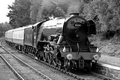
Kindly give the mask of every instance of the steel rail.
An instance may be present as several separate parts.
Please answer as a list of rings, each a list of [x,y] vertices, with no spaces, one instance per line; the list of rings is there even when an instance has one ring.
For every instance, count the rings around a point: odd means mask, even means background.
[[[4,47],[2,46],[3,49],[11,55],[16,59],[22,63],[27,66],[31,69],[36,73],[40,75],[42,77],[47,80],[52,80],[52,79],[43,73],[39,71],[33,67],[22,60],[10,52]]]
[[[1,55],[3,54],[0,54],[0,56],[2,59],[8,66],[12,71],[18,78],[20,80],[26,80],[14,69],[16,68],[13,68],[11,64]]]

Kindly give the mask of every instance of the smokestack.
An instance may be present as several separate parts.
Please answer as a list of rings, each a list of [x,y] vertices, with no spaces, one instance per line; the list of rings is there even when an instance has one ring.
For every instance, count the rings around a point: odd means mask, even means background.
[[[70,13],[71,16],[78,15],[80,14],[78,13]]]

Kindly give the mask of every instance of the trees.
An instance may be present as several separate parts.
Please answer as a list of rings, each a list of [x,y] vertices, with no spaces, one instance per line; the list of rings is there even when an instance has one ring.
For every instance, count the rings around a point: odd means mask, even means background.
[[[3,23],[0,23],[0,37],[4,35],[5,31],[10,30],[8,29],[12,29],[11,25],[7,22]]]
[[[89,0],[87,3],[86,0],[80,0],[86,3],[81,7],[85,6],[84,7],[83,14],[86,19],[91,19],[95,21],[96,23],[97,30],[98,29],[104,31],[110,30],[114,30],[114,31],[120,28],[119,25],[120,27],[120,22],[119,24],[120,20],[120,1],[118,0]]]
[[[97,29],[102,30],[116,30],[120,28],[119,25],[120,27],[120,1],[118,0],[73,0],[75,1],[71,0],[15,0],[15,3],[13,5],[9,6],[10,12],[8,14],[9,19],[10,17],[10,22],[9,22],[15,29],[15,27],[27,25],[31,23],[35,23],[39,21],[41,21],[45,19],[50,19],[48,18],[52,16],[55,17],[64,17],[72,12],[77,12],[81,14],[81,16],[82,16],[87,19],[93,19],[96,24]]]
[[[65,16],[65,12],[61,7],[61,5],[57,2],[56,2],[53,0],[54,1],[50,0],[43,0],[43,2],[42,2],[40,10],[38,12],[37,21],[41,21],[43,19],[50,19],[48,18],[52,16],[55,17],[64,17]]]
[[[30,11],[30,15],[31,23],[36,23],[38,21],[39,17],[41,14],[40,12],[42,4],[43,1],[41,0],[31,0],[30,3],[31,1]]]
[[[15,27],[14,28],[27,25],[31,23],[30,18],[30,6],[31,4],[29,0],[15,0],[14,4],[12,6],[8,5],[10,6],[8,7],[10,10],[7,16],[10,18],[9,24],[10,22],[11,26]]]

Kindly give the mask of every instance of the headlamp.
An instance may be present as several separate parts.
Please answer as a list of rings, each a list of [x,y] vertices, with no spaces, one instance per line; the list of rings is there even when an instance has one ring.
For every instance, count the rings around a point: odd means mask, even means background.
[[[72,54],[69,54],[66,56],[68,60],[72,60],[73,58]]]

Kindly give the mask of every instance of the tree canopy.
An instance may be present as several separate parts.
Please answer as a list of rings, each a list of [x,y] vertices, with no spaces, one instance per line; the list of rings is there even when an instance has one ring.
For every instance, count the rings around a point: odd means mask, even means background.
[[[10,10],[7,16],[11,19],[10,20],[9,22],[14,28],[23,26],[27,25],[31,23],[30,18],[30,10],[31,2],[28,0],[15,0],[14,4],[13,5],[9,5],[8,8],[9,10],[10,8]]]
[[[116,30],[120,28],[119,25],[120,27],[120,0],[15,0],[15,2],[7,8],[11,9],[10,10],[7,16],[10,18],[9,24],[10,23],[14,28],[17,27],[24,26],[30,24],[32,24],[45,19],[49,19],[49,17],[64,17],[68,15],[72,12],[76,13],[76,12],[80,13],[80,15],[89,20],[90,19],[94,20],[95,23],[98,30]]]

